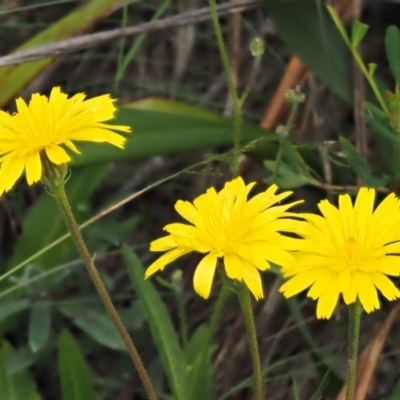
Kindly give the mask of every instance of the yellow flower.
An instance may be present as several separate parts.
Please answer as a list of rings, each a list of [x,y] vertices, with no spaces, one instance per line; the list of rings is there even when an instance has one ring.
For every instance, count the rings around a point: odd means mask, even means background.
[[[330,318],[337,303],[340,293],[342,293],[344,302],[348,305],[359,299],[367,314],[380,308],[377,289],[390,301],[400,297],[400,292],[387,276],[400,276],[400,200],[393,194],[388,195],[374,211],[375,189],[361,188],[353,205],[350,196],[346,194],[339,196],[339,209],[325,200],[321,201],[318,206],[323,216],[304,214],[306,221],[297,223],[297,233],[304,238],[300,250],[295,254],[296,260],[293,264],[283,269],[284,276],[292,278],[279,289],[288,298],[311,286],[307,296],[317,301],[317,318]]]
[[[293,261],[293,257],[286,249],[291,249],[297,240],[280,235],[279,231],[285,231],[290,223],[289,214],[285,211],[300,201],[289,204],[273,206],[293,192],[285,192],[276,196],[277,186],[273,185],[264,192],[258,194],[248,201],[247,197],[255,182],[245,185],[240,177],[226,183],[223,189],[217,193],[213,187],[195,199],[193,203],[180,200],[175,204],[175,210],[191,224],[175,223],[167,225],[164,229],[169,235],[156,240],[151,243],[150,251],[167,252],[155,261],[146,271],[147,278],[181,256],[194,251],[204,254],[194,273],[194,290],[205,299],[209,297],[218,260],[222,258],[227,278],[243,281],[254,295],[256,299],[263,298],[262,282],[258,270],[264,271],[270,267],[269,261],[284,266]]]
[[[115,110],[114,101],[109,95],[103,95],[85,101],[85,94],[79,93],[68,99],[67,95],[61,92],[60,88],[56,87],[52,89],[49,97],[35,93],[32,97],[28,106],[22,98],[16,99],[17,113],[12,115],[0,110],[0,195],[10,190],[25,170],[27,181],[29,185],[39,181],[42,176],[41,152],[45,153],[51,162],[58,165],[68,163],[71,159],[62,145],[79,154],[79,152],[72,141],[106,142],[123,149],[125,138],[111,130],[130,132],[130,127],[110,125],[103,122],[113,118]]]

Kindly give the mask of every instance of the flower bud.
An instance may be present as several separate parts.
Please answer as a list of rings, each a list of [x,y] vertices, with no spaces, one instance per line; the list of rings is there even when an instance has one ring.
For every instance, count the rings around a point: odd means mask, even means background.
[[[259,58],[263,55],[264,51],[264,43],[263,39],[259,37],[256,37],[252,39],[250,43],[250,51],[254,58]]]

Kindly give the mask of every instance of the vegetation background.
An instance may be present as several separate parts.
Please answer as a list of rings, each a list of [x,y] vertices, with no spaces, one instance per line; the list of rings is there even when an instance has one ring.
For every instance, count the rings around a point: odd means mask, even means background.
[[[67,189],[77,220],[85,224],[83,232],[109,290],[137,345],[161,399],[186,399],[182,386],[189,384],[193,399],[250,399],[251,367],[243,321],[234,295],[228,297],[211,345],[207,341],[210,320],[221,283],[216,280],[210,301],[201,300],[192,290],[192,277],[197,255],[178,262],[150,282],[142,280],[144,268],[155,258],[148,250],[150,241],[162,235],[162,226],[177,219],[172,205],[179,199],[191,200],[210,186],[220,187],[230,176],[234,110],[209,13],[195,12],[208,7],[206,0],[85,0],[3,0],[0,4],[0,76],[0,107],[13,113],[17,96],[28,100],[32,92],[48,93],[53,86],[61,86],[66,93],[86,92],[89,97],[109,93],[120,102],[116,123],[132,125],[133,132],[124,151],[97,145],[82,145],[82,155],[74,157]],[[400,58],[400,32],[388,36],[387,27],[400,24],[400,0],[330,0],[347,27],[359,19],[371,27],[358,48],[365,63],[377,63],[375,77],[389,107],[389,119],[363,103],[378,104],[323,3],[315,0],[220,1],[231,13],[220,18],[236,83],[242,92],[256,68],[248,46],[253,38],[262,37],[266,48],[243,110],[240,173],[247,181],[258,181],[260,189],[272,180],[279,145],[284,148],[276,179],[280,187],[294,189],[296,198],[306,198],[303,210],[313,209],[320,198],[336,199],[337,193],[354,191],[361,184],[373,186],[382,194],[399,189],[398,134],[399,101],[386,91],[397,93]],[[144,392],[121,341],[107,317],[81,263],[52,200],[41,184],[29,188],[23,179],[13,191],[2,197],[0,205],[0,400],[42,400],[144,399]],[[340,399],[346,367],[347,311],[339,307],[335,319],[317,322],[313,303],[303,296],[286,302],[278,292],[281,279],[277,270],[264,275],[266,298],[254,304],[264,372],[265,400]],[[357,399],[400,399],[399,304],[383,302],[381,310],[362,319],[360,374]],[[291,106],[284,100],[285,91],[298,85],[307,98],[301,106],[285,144],[275,131],[279,125],[286,125]],[[31,62],[18,56],[20,51],[33,48],[31,55],[40,54],[36,47],[68,39],[60,51],[45,47],[45,57]],[[73,37],[115,30],[112,40],[89,36],[88,45],[77,47]],[[199,359],[205,344],[207,357],[203,366]],[[137,27],[134,36],[123,28]]]

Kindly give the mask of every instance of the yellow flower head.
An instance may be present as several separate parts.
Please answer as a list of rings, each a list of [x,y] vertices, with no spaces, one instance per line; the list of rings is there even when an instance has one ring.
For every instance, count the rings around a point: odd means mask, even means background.
[[[281,218],[289,216],[288,209],[299,202],[277,206],[276,204],[293,192],[285,192],[275,196],[278,186],[274,185],[247,201],[247,197],[255,182],[245,185],[240,177],[226,183],[223,189],[217,193],[213,187],[195,199],[193,203],[180,200],[175,204],[175,210],[191,224],[175,223],[167,225],[164,229],[169,235],[151,242],[150,251],[167,252],[155,261],[146,271],[146,278],[158,271],[163,270],[165,266],[180,257],[193,251],[204,254],[194,273],[194,290],[205,299],[209,297],[218,259],[222,259],[228,278],[243,281],[258,300],[264,296],[259,270],[264,271],[270,267],[269,261],[284,266],[292,262],[294,258],[286,249],[292,248],[294,242],[299,241],[281,235],[278,231],[286,231],[291,222],[289,218]]]
[[[111,130],[130,132],[130,127],[110,125],[103,122],[113,118],[115,110],[114,101],[109,95],[103,95],[85,101],[85,94],[79,93],[68,99],[67,94],[62,93],[59,87],[52,89],[49,97],[35,93],[32,97],[28,106],[22,98],[16,99],[17,111],[13,116],[0,110],[0,195],[10,190],[25,170],[27,181],[30,186],[42,178],[42,168],[40,153],[44,152],[52,163],[59,165],[69,162],[71,158],[62,146],[65,146],[74,152],[79,153],[72,141],[106,142],[123,149],[125,138]]]
[[[297,223],[298,234],[304,238],[301,250],[295,253],[296,261],[291,265],[283,269],[284,276],[292,278],[280,288],[286,298],[295,295],[309,287],[308,296],[317,301],[317,318],[330,318],[337,303],[340,293],[342,293],[344,301],[347,305],[355,302],[358,297],[365,311],[369,313],[380,308],[377,289],[390,301],[400,297],[400,292],[387,276],[400,276],[400,200],[393,194],[388,195],[374,211],[375,189],[361,188],[353,205],[350,196],[346,194],[339,196],[339,209],[325,200],[321,201],[318,206],[323,216],[308,214],[303,215],[306,221]]]

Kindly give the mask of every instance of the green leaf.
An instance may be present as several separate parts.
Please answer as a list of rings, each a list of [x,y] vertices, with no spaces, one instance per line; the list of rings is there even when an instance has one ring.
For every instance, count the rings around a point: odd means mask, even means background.
[[[354,48],[357,48],[366,34],[369,28],[369,26],[357,20],[356,20],[353,25],[352,32],[352,36],[351,43]]]
[[[9,373],[7,366],[10,359],[14,353],[13,347],[6,341],[2,341],[0,351],[0,380],[1,400],[39,400],[41,399],[36,390],[35,383],[28,371],[24,370],[16,373]]]
[[[396,181],[400,176],[400,160],[399,156],[400,142],[400,136],[394,132],[390,126],[387,118],[379,108],[370,103],[366,102],[365,105],[365,111],[363,114],[364,118],[373,131],[379,147],[383,162],[385,163],[388,170],[390,170],[392,176],[392,180]]]
[[[351,54],[346,44],[325,7],[319,1],[311,0],[262,0],[264,5],[272,17],[281,37],[296,55],[306,64],[310,71],[343,100],[349,104],[353,103],[352,88],[352,71]]]
[[[287,189],[290,188],[294,188],[307,185],[319,186],[319,182],[311,173],[310,167],[307,165],[299,151],[289,142],[282,143],[283,159],[284,161],[280,163],[277,179],[277,183],[279,187]],[[276,164],[276,161],[265,161],[264,163],[267,169],[274,173]],[[270,184],[273,178],[271,175],[266,181]]]
[[[392,25],[386,30],[385,41],[386,53],[389,64],[392,74],[397,86],[400,85],[400,30],[396,26]]]
[[[369,63],[368,66],[368,73],[369,73],[371,77],[373,77],[377,68],[378,65],[375,63]]]
[[[348,162],[349,162],[350,168],[355,172],[356,176],[361,178],[364,180],[368,178],[372,175],[367,161],[365,158],[351,142],[347,139],[343,137],[339,137],[339,142]]]
[[[59,336],[59,368],[61,380],[62,396],[63,400],[95,400],[96,398],[91,374],[79,347],[72,335],[64,329]]]
[[[18,372],[25,370],[30,366],[35,363],[38,359],[38,353],[33,353],[31,349],[27,346],[23,347],[12,353],[7,363],[7,372],[11,375]]]
[[[153,339],[158,349],[173,394],[173,398],[177,400],[186,400],[187,386],[187,379],[185,371],[183,352],[179,344],[178,337],[164,304],[150,280],[144,280],[144,269],[140,260],[130,247],[124,244],[122,252],[127,265],[133,286],[141,302],[149,324]]]
[[[308,326],[304,322],[304,318],[301,312],[300,304],[297,298],[294,297],[286,300],[286,304],[290,310],[292,317],[296,323],[301,336],[311,351],[314,360],[314,364],[321,377],[325,377],[321,381],[321,383],[329,387],[329,392],[333,394],[337,394],[344,381],[336,374],[335,370],[332,366],[332,360],[326,358],[321,352],[320,348],[313,337]],[[332,396],[336,398],[336,395]]]
[[[51,325],[51,302],[38,302],[33,305],[30,316],[29,327],[28,331],[29,345],[33,352],[36,352],[43,348],[47,342],[50,335]]]
[[[213,378],[212,355],[216,348],[216,346],[211,346],[208,351],[205,361],[202,366],[202,370],[198,370],[201,368],[201,359],[202,353],[198,350],[201,349],[205,341],[208,340],[209,331],[209,327],[203,324],[199,326],[190,338],[186,349],[186,353],[188,365],[187,368],[189,370],[190,392],[192,395],[191,400],[196,400],[211,399],[212,397]],[[195,378],[198,382],[193,382]],[[193,385],[197,385],[194,388]]]
[[[279,166],[278,176],[277,177],[276,182],[279,187],[283,189],[291,189],[307,185],[319,186],[319,182],[315,178],[307,176],[302,175],[292,170],[290,166],[284,162],[281,162]],[[263,162],[267,169],[273,173],[275,171],[276,161],[267,161],[269,160]],[[269,184],[274,183],[272,182],[273,176],[266,178],[266,182]]]
[[[22,230],[14,249],[14,255],[8,263],[9,269],[15,266],[67,232],[67,228],[58,210],[55,202],[52,196],[44,192],[24,220]],[[106,164],[83,168],[74,169],[70,178],[66,185],[67,194],[74,214],[78,222],[85,220],[89,217],[90,209],[89,203],[94,190],[111,168],[111,164]],[[35,263],[47,269],[54,267],[63,262],[73,253],[75,257],[76,252],[72,240],[67,240],[35,259]]]
[[[0,321],[16,314],[29,308],[30,304],[31,304],[29,300],[28,300],[22,299],[24,300],[16,300],[4,302],[4,301],[0,303]]]
[[[72,166],[80,166],[111,161],[139,159],[161,154],[180,154],[187,151],[223,145],[232,145],[233,141],[234,123],[233,119],[224,117],[219,114],[183,103],[166,100],[148,99],[124,106],[119,109],[115,123],[133,126],[133,133],[127,136],[127,142],[124,150],[119,149],[112,146],[93,143],[84,143],[80,144],[81,155],[72,155],[73,159]],[[265,130],[253,124],[244,122],[242,132],[242,144],[246,144],[254,140],[263,138],[267,141],[276,140],[277,136],[275,132]]]
[[[393,390],[388,397],[387,400],[398,400],[400,397],[400,379],[398,379],[396,384]]]
[[[82,305],[77,303],[68,303],[70,304],[65,304],[59,307],[59,310],[65,315],[71,318],[73,323],[80,328],[92,338],[99,343],[111,349],[116,350],[126,351],[126,347],[117,330],[106,313],[97,309],[86,303],[83,308]]]
[[[59,40],[69,38],[77,34],[81,34],[101,18],[107,16],[117,6],[124,3],[126,0],[93,0],[84,2],[82,6],[30,39],[15,50],[20,51]],[[1,88],[0,95],[0,107],[2,107],[7,103],[30,82],[53,62],[55,58],[46,58],[44,59],[0,68],[0,84]]]

